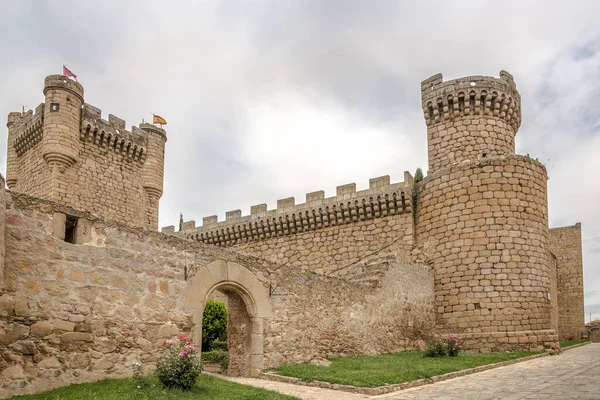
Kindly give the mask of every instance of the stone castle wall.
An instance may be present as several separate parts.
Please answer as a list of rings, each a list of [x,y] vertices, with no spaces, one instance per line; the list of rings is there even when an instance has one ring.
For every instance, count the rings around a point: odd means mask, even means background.
[[[507,156],[451,166],[428,177],[420,184],[417,210],[417,242],[423,252],[422,256],[433,263],[435,272],[436,312],[436,330],[460,332],[465,337],[470,348],[492,351],[518,348],[535,349],[541,346],[556,347],[557,334],[551,318],[554,301],[552,282],[553,270],[547,249],[548,241],[548,218],[547,213],[546,170],[540,163],[524,156]]]
[[[558,331],[560,338],[567,338],[571,335],[579,339],[585,332],[583,273],[581,231],[581,223],[572,226],[560,227],[550,229],[549,242],[549,248],[556,257],[557,265],[558,309],[559,314],[558,321]]]
[[[306,194],[306,204],[296,204],[293,198],[279,200],[277,209],[268,211],[265,204],[253,206],[250,215],[242,217],[240,210],[228,212],[226,221],[218,222],[216,216],[206,217],[201,227],[195,227],[195,221],[184,222],[182,234],[191,239],[230,248],[242,253],[298,268],[354,281],[376,285],[381,276],[383,264],[371,258],[380,259],[383,253],[409,260],[412,247],[413,222],[412,209],[412,176],[405,171],[405,182],[390,184],[389,176],[370,179],[370,189],[356,192],[356,183],[337,187],[337,196],[325,199],[323,191]],[[163,227],[163,232],[172,233],[175,227]]]
[[[162,194],[164,148],[166,137],[163,130],[146,123],[127,131],[123,120],[109,114],[107,121],[102,119],[100,110],[83,102],[83,86],[61,75],[51,75],[45,79],[44,93],[47,100],[36,108],[35,115],[30,111],[24,114],[10,113],[8,119],[7,183],[11,190],[37,197],[51,200],[131,225],[156,229],[158,224],[158,200]]]
[[[193,328],[192,313],[183,306],[184,293],[188,284],[184,279],[184,267],[192,277],[198,268],[220,259],[231,260],[242,265],[258,277],[269,297],[274,316],[265,322],[264,338],[264,366],[271,367],[286,362],[307,361],[315,357],[397,351],[414,346],[433,326],[433,281],[430,267],[385,256],[386,270],[379,286],[374,287],[234,253],[228,250],[172,236],[130,228],[44,200],[2,191],[2,196],[6,195],[6,257],[4,265],[5,280],[0,293],[0,396],[36,392],[65,384],[130,375],[133,361],[141,360],[147,369],[152,369],[161,339],[175,336],[180,331],[190,333]],[[76,244],[64,242],[64,214],[78,218]],[[232,366],[242,368],[244,352],[232,351]],[[243,327],[244,315],[232,323],[232,329]]]

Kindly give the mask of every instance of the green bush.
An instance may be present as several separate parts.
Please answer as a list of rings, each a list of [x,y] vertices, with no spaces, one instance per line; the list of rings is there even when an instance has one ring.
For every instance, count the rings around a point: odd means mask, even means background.
[[[226,371],[228,367],[229,360],[228,356],[228,352],[223,350],[213,350],[215,351],[203,352],[202,355],[202,360],[204,364],[219,364],[222,370]]]
[[[215,340],[210,346],[209,351],[220,350],[227,351],[227,341],[225,340]]]
[[[424,357],[442,357],[447,355],[451,357],[456,357],[462,349],[462,338],[452,332],[444,339],[440,338],[438,334],[434,334],[425,342]]]
[[[177,339],[163,341],[164,350],[158,362],[154,373],[166,388],[178,388],[184,390],[188,390],[194,387],[201,373],[201,366],[200,361],[196,355],[197,348],[184,335],[180,334]]]
[[[203,315],[202,332],[202,350],[203,352],[212,350],[211,346],[216,341],[222,341],[226,342],[227,338],[226,328],[227,326],[227,311],[224,303],[210,299],[206,303]]]

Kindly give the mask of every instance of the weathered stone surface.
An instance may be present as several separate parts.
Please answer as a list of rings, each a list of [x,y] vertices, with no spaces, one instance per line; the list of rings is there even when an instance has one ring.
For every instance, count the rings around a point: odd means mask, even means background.
[[[41,321],[34,323],[31,327],[31,334],[40,338],[42,338],[50,334],[51,333],[53,328],[51,323],[47,321]]]
[[[60,336],[60,340],[64,343],[68,343],[78,341],[92,342],[94,337],[93,335],[89,333],[79,332],[68,332],[61,335]]]
[[[22,379],[25,378],[23,367],[20,365],[13,365],[4,369],[1,374],[4,379],[14,380],[18,379]]]
[[[62,365],[59,360],[55,357],[50,357],[45,359],[44,359],[37,364],[37,367],[41,369],[61,368]]]

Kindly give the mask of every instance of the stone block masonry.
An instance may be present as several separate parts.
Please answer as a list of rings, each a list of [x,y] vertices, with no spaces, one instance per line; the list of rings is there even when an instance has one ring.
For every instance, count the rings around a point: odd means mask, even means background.
[[[558,314],[558,332],[561,339],[571,337],[580,338],[585,334],[583,272],[581,229],[581,224],[577,223],[573,226],[558,227],[550,229],[549,246],[557,261]]]
[[[106,120],[102,119],[100,109],[84,103],[83,86],[61,75],[51,75],[46,78],[44,86],[45,102],[37,107],[35,113],[9,113],[8,120],[7,184],[11,190],[55,201],[132,225],[156,230],[158,226],[158,201],[162,195],[165,131],[150,124],[142,124],[127,131],[123,120],[112,115]]]
[[[381,353],[411,348],[433,327],[433,281],[431,269],[425,265],[387,257],[380,286],[376,287],[326,276],[298,268],[243,255],[218,247],[127,226],[48,201],[1,190],[0,199],[6,198],[6,257],[4,267],[5,278],[0,294],[0,396],[37,392],[66,384],[131,375],[133,361],[142,361],[147,372],[153,367],[161,341],[182,332],[190,334],[201,321],[195,320],[193,310],[184,305],[184,295],[190,283],[184,280],[184,267],[188,267],[189,279],[205,266],[218,260],[228,260],[243,266],[268,295],[272,316],[264,321],[264,330],[260,337],[248,336],[248,315],[243,311],[252,304],[246,301],[243,308],[230,285],[223,289],[232,311],[229,323],[232,374],[248,376],[248,357],[260,357],[261,366],[273,367],[289,362],[307,361],[316,357]],[[65,215],[78,218],[74,243],[65,242]],[[265,353],[250,354],[245,346],[258,339]]]

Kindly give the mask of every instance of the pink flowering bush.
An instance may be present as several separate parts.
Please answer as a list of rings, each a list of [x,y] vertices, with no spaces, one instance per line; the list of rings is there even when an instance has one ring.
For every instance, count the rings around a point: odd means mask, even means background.
[[[458,335],[451,333],[446,338],[442,338],[438,335],[434,333],[431,337],[426,340],[424,351],[424,357],[442,357],[447,355],[451,357],[457,356],[462,349],[461,339]]]
[[[178,388],[184,390],[189,390],[196,384],[201,372],[201,364],[199,359],[196,355],[197,351],[196,345],[192,344],[190,340],[181,333],[177,339],[163,341],[164,350],[158,362],[154,373],[166,388]]]
[[[424,353],[424,357],[441,357],[446,355],[446,347],[444,342],[438,335],[434,333],[433,335],[426,340],[425,345]]]
[[[458,356],[459,353],[462,348],[461,340],[463,339],[458,336],[458,335],[452,333],[451,332],[445,340],[446,344],[447,352],[450,357],[453,357]]]

